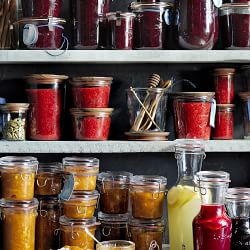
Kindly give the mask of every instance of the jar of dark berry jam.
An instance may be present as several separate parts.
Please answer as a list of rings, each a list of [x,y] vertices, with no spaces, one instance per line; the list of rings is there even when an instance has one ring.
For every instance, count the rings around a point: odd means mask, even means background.
[[[30,104],[29,121],[29,125],[28,130],[29,138],[33,140],[59,140],[61,136],[61,123],[62,111],[64,86],[63,82],[69,77],[62,75],[58,75],[37,74],[26,77],[27,84],[26,89],[26,93]]]
[[[178,93],[172,93],[174,111],[176,135],[178,139],[199,139],[210,140],[211,128],[214,124],[214,117],[216,108],[214,98],[215,92],[180,92]]]
[[[213,130],[213,139],[220,140],[231,140],[233,139],[234,121],[233,113],[234,105],[232,104],[217,104],[216,107],[215,127]]]
[[[243,93],[239,93],[239,95],[243,103],[243,107],[244,119],[244,139],[250,139],[250,92],[241,92]]]
[[[217,104],[229,104],[233,102],[234,96],[234,81],[235,69],[233,68],[218,68],[214,70],[214,82],[215,88],[216,100]]]
[[[212,49],[217,41],[218,37],[218,29],[219,31],[218,22],[218,10],[214,3],[214,0],[177,0],[176,3],[177,15],[176,19],[178,32],[178,38],[179,44],[182,48],[189,49]]]
[[[108,26],[108,48],[113,49],[132,49],[133,47],[133,35],[134,21],[135,15],[131,13],[113,12],[107,14]]]
[[[171,17],[173,8],[173,4],[162,2],[156,3],[132,3],[131,6],[132,11],[135,13],[136,17],[135,17],[134,40],[134,49],[162,49],[167,48],[167,36],[170,31]]]

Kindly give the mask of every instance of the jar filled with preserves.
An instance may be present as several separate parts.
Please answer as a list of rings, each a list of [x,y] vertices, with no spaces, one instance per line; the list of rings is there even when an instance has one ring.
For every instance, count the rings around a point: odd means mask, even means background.
[[[135,175],[131,178],[130,185],[130,199],[132,212],[132,216],[137,219],[158,219],[162,217],[163,213],[163,206],[167,190],[167,178],[160,176]]]
[[[13,201],[29,201],[33,199],[34,195],[34,190],[35,176],[38,166],[38,162],[36,158],[32,157],[22,157],[8,156],[0,158],[1,185],[2,193],[2,198]]]
[[[72,157],[71,157],[65,157],[67,158],[63,158],[63,164],[64,172],[66,173],[73,174],[74,178],[74,191],[94,191],[96,188],[96,184],[97,176],[99,172],[99,160],[95,158]]]
[[[37,213],[38,203],[37,199],[33,199],[30,201],[8,201],[4,199],[0,200],[1,213],[2,227],[3,245],[3,249],[14,250],[20,249],[25,250],[35,250],[35,228]]]
[[[244,117],[244,139],[250,139],[250,92],[240,92],[239,95],[242,101],[242,105]]]
[[[57,249],[59,248],[59,235],[57,231],[59,227],[59,219],[61,215],[61,207],[57,197],[48,197],[44,198],[40,198],[39,200],[38,215],[36,223],[36,250],[40,250]]]
[[[38,169],[36,176],[35,189],[35,195],[44,196],[48,196],[59,195],[61,192],[63,181],[63,171],[62,164],[58,162],[54,162],[56,163],[43,163],[39,164]]]
[[[97,250],[135,250],[135,243],[130,241],[116,240],[110,240],[112,241],[107,241],[99,243],[96,247]]]
[[[126,213],[128,212],[129,196],[129,186],[130,178],[131,178],[133,174],[126,172],[115,172],[109,171],[107,172],[103,172],[99,174],[97,184],[98,189],[100,193],[100,209],[103,213],[112,214],[121,214]]]

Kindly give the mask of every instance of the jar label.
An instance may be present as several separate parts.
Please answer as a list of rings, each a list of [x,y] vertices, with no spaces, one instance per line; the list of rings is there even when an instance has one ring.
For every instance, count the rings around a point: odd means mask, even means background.
[[[216,108],[216,100],[214,99],[212,99],[211,107],[210,118],[210,126],[214,128],[215,126],[215,122]]]
[[[72,174],[67,174],[65,177],[64,185],[62,190],[60,194],[59,195],[59,199],[62,200],[69,200],[73,192],[74,188],[74,175]]]
[[[214,5],[218,8],[220,8],[222,5],[222,0],[213,0]]]
[[[24,28],[23,29],[23,43],[28,46],[31,45],[35,44],[37,42],[38,38],[38,30],[36,25],[32,24],[25,24]]]

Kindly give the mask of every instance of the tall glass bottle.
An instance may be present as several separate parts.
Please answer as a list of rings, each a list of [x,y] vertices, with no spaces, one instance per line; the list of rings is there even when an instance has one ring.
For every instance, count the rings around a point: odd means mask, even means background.
[[[175,156],[177,160],[178,170],[178,177],[177,184],[169,190],[168,195],[168,210],[169,230],[170,250],[193,250],[193,243],[192,222],[194,218],[198,213],[201,205],[199,194],[198,192],[195,192],[193,180],[194,176],[197,172],[201,170],[203,160],[205,157],[205,152],[204,147],[200,141],[196,140],[178,140],[178,141],[175,147]]]
[[[196,185],[199,189],[201,196],[202,205],[199,214],[195,218],[193,222],[194,244],[194,250],[230,250],[230,246],[232,231],[232,226],[231,219],[227,216],[226,211],[224,205],[225,199],[225,195],[230,181],[228,172],[216,171],[202,171],[197,173],[194,180]]]

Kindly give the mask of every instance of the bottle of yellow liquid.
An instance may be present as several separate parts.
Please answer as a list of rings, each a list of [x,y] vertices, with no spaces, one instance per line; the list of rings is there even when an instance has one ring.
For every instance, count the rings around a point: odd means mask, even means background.
[[[193,240],[192,223],[194,218],[198,213],[200,209],[201,203],[200,196],[198,190],[195,190],[193,182],[193,178],[196,173],[201,170],[203,160],[205,157],[205,152],[203,144],[197,140],[178,140],[178,141],[175,147],[175,156],[177,160],[178,170],[178,177],[177,184],[170,189],[168,193],[168,212],[169,232],[170,250],[193,250]]]

